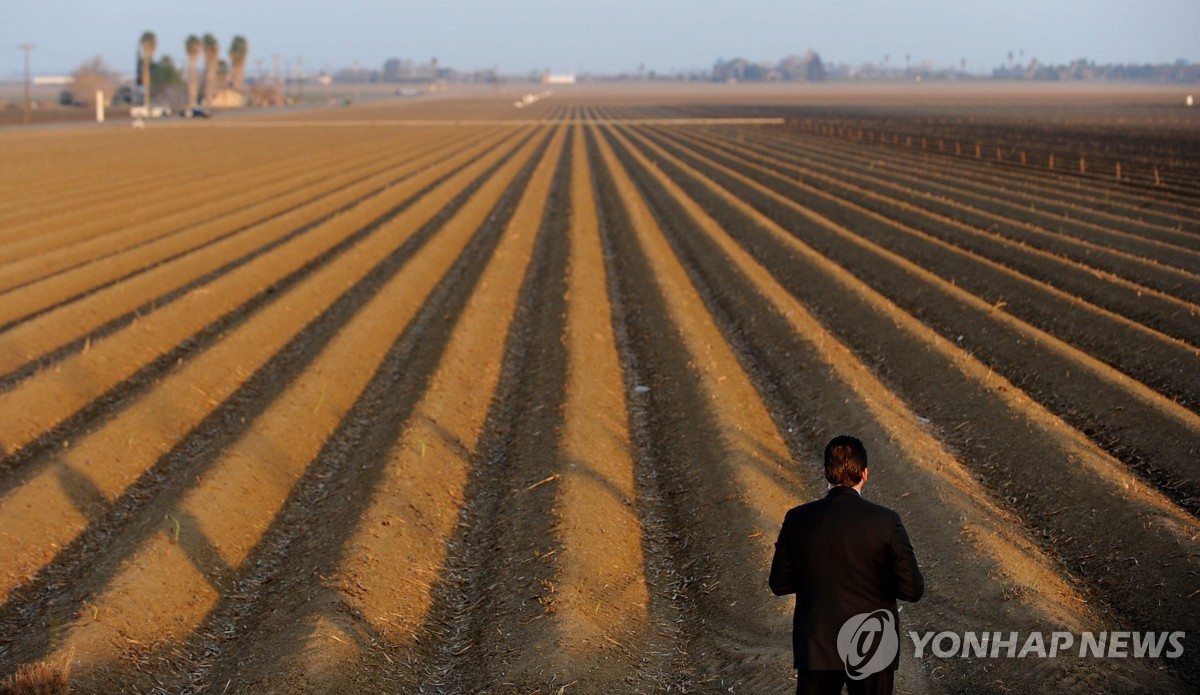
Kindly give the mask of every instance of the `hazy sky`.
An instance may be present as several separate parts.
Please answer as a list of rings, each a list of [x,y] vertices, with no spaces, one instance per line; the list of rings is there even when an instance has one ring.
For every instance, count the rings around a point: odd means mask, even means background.
[[[32,60],[35,74],[64,73],[97,53],[121,71],[132,72],[137,39],[146,28],[157,33],[159,50],[181,62],[186,34],[214,32],[225,51],[232,35],[242,33],[249,39],[252,73],[255,59],[278,53],[287,61],[302,55],[306,70],[359,64],[375,68],[392,56],[424,61],[435,55],[441,64],[465,69],[496,66],[506,73],[534,70],[614,72],[636,70],[639,64],[662,71],[710,67],[719,56],[773,60],[812,47],[828,62],[881,62],[886,53],[897,67],[911,54],[913,65],[927,60],[942,67],[966,58],[972,71],[1004,63],[1009,49],[1045,63],[1060,63],[1084,56],[1100,62],[1166,62],[1181,58],[1200,61],[1200,0],[823,0],[616,0],[584,3],[571,0],[468,0],[458,1],[309,0],[269,1],[194,0],[185,4],[168,0],[57,0],[37,2],[2,0],[0,23],[0,78],[21,73],[20,42],[37,44]]]

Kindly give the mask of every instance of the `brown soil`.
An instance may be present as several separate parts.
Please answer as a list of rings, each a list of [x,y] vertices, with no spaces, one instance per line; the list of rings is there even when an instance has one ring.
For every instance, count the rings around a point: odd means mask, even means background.
[[[1189,166],[1164,167],[1166,182],[1017,164],[1011,152],[1050,152],[1055,133],[1085,151],[1120,153],[1141,168],[1196,147],[1196,123],[1151,89],[1139,99],[1080,91],[1056,107],[1042,93],[852,93],[842,89],[567,89],[522,110],[510,86],[425,99],[131,129],[4,130],[0,144],[28,174],[1,173],[0,313],[0,674],[16,684],[68,670],[72,692],[781,693],[792,691],[789,602],[766,590],[772,543],[785,510],[824,492],[816,458],[830,435],[857,432],[873,453],[867,496],[902,513],[927,577],[927,598],[903,609],[904,630],[1197,631],[1200,452],[1200,211]],[[903,648],[898,692],[1191,692],[1200,682],[1199,651],[1174,659],[916,659]],[[654,119],[779,116],[786,125],[653,124]],[[1001,142],[1001,158],[957,156],[932,142]],[[1157,138],[1145,117],[1174,133],[1173,144]]]

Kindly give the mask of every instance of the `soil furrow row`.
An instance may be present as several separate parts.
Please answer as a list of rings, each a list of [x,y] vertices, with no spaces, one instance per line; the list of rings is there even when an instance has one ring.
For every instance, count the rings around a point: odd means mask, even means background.
[[[40,176],[26,168],[21,181],[5,188],[14,197],[5,200],[21,201],[9,205],[0,215],[11,227],[0,233],[0,248],[26,235],[9,232],[19,225],[38,220],[51,223],[56,216],[67,218],[78,215],[80,209],[113,204],[114,196],[159,184],[166,183],[177,185],[185,183],[185,177],[177,174],[164,176],[161,172],[129,174],[135,170],[122,168],[113,169],[110,162],[121,157],[119,152],[112,152],[106,157],[110,163],[101,169],[96,168],[66,179],[48,175]],[[62,202],[62,190],[74,191],[72,202],[78,204],[79,208],[64,209]],[[211,176],[218,174],[219,168],[209,165],[196,173],[188,172],[186,179],[196,174]],[[75,159],[85,160],[81,153],[73,152],[70,156]],[[195,156],[195,151],[179,153],[184,157]]]
[[[355,161],[342,161],[327,170],[318,172],[316,178],[298,187],[292,181],[281,193],[258,197],[248,205],[227,213],[210,210],[202,222],[159,233],[110,253],[97,252],[85,242],[67,247],[73,257],[63,268],[49,272],[46,255],[28,259],[39,276],[0,292],[0,334],[15,324],[139,275],[277,219],[289,218],[296,227],[307,223],[299,213],[312,208],[323,199],[332,199],[355,185],[391,171],[401,173],[411,168],[410,162],[443,147],[452,139],[447,135],[424,146],[403,149],[398,153]],[[17,274],[11,268],[4,273],[15,282]]]
[[[1188,155],[1193,140],[1191,129],[1177,120],[1175,128],[1112,128],[1112,122],[1096,128],[1081,129],[1066,121],[1032,131],[1010,118],[995,118],[995,113],[968,118],[950,126],[944,121],[932,132],[915,125],[913,111],[898,120],[870,118],[859,119],[854,128],[861,128],[867,140],[895,148],[915,146],[925,136],[927,149],[931,139],[945,141],[937,152],[948,159],[952,149],[956,158],[972,158],[999,169],[1021,169],[1026,172],[1041,172],[1041,166],[1016,166],[1020,151],[1026,151],[1049,171],[1048,157],[1055,154],[1061,164],[1056,173],[1068,179],[1099,184],[1115,182],[1115,164],[1122,163],[1126,168],[1121,181],[1121,188],[1169,200],[1195,193],[1200,177]],[[848,121],[836,109],[815,119],[810,116],[797,125],[811,129],[816,121],[844,124]],[[1074,168],[1075,158],[1084,159],[1087,167]],[[1153,167],[1159,167],[1159,181],[1154,185]],[[996,161],[991,155],[998,147],[1002,158]],[[816,125],[817,130],[830,130],[829,125]]]
[[[279,241],[281,245],[232,262],[230,272],[212,278],[205,276],[156,301],[111,320],[106,330],[82,338],[83,345],[68,355],[49,353],[56,361],[0,394],[0,404],[18,414],[0,424],[0,446],[13,456],[126,380],[210,330],[211,326],[247,318],[257,300],[266,299],[354,245],[385,223],[420,203],[422,195],[458,173],[490,145],[471,146],[440,161],[419,163],[426,166],[398,184],[377,190],[371,197],[342,204],[344,211],[334,210],[296,230],[280,222],[284,235]],[[104,311],[103,296],[89,303]],[[11,335],[27,335],[27,331],[14,331]],[[358,193],[371,191],[371,185]],[[34,333],[30,341],[43,334]]]
[[[14,222],[5,228],[4,237],[7,241],[0,245],[0,260],[6,263],[82,239],[90,239],[140,223],[171,216],[186,218],[213,205],[221,206],[226,199],[236,199],[246,192],[246,181],[258,181],[266,178],[266,185],[295,168],[305,170],[332,157],[330,152],[294,154],[294,150],[279,157],[256,159],[242,170],[230,173],[228,163],[213,166],[206,164],[198,172],[184,166],[177,166],[183,173],[177,176],[161,174],[147,182],[113,189],[102,203],[62,206],[62,190],[79,191],[76,187],[60,189],[57,198],[49,201],[49,210],[38,210],[36,216],[25,225]],[[174,187],[181,194],[146,200],[148,191],[161,190],[159,186]],[[355,144],[340,150],[352,157],[370,153],[374,148]],[[231,152],[236,161],[246,161],[245,153]],[[107,181],[107,175],[94,178]]]
[[[835,180],[820,180],[819,186],[798,180],[775,180],[788,185],[772,187],[792,201],[919,265],[928,271],[1033,326],[1064,341],[1195,411],[1200,409],[1200,384],[1190,384],[1179,376],[1200,366],[1200,352],[1193,346],[1147,328],[962,248],[960,239],[946,240],[906,225],[894,215],[886,216],[859,205],[862,196],[828,194],[829,188],[839,188]],[[773,178],[770,168],[748,170],[759,182]],[[699,151],[720,154],[704,144],[690,141]]]
[[[652,426],[663,423],[647,397],[649,380],[656,373],[648,359],[647,341],[655,332],[655,317],[665,319],[661,326],[669,326],[660,295],[643,293],[653,290],[644,256],[617,253],[632,234],[630,214],[615,195],[617,186],[603,157],[595,126],[581,128],[590,174],[590,188],[611,311],[612,335],[620,366],[626,409],[625,417],[630,438],[629,454],[633,470],[635,497],[633,507],[641,525],[642,537],[643,573],[649,591],[648,614],[659,642],[647,650],[647,656],[671,668],[658,684],[660,692],[684,691],[698,678],[698,666],[690,654],[689,617],[690,610],[686,559],[680,557],[679,541],[687,535],[679,530],[667,499],[668,472],[655,461],[657,438]],[[644,310],[643,297],[649,297],[657,313],[651,316]],[[588,106],[586,118],[600,119],[600,109]]]
[[[1191,304],[1200,303],[1200,281],[1195,274],[1177,267],[1162,264],[1140,256],[1066,235],[1057,230],[1030,224],[1016,217],[1006,217],[961,204],[956,199],[915,193],[912,189],[888,183],[868,173],[861,173],[850,176],[852,181],[865,185],[878,195],[893,197],[905,203],[967,226],[1051,253],[1092,268],[1100,275],[1110,273],[1131,282],[1180,299]],[[773,151],[751,153],[749,158],[761,160],[769,168],[783,170],[803,179],[803,172],[796,168],[794,162],[783,162],[773,158]],[[845,167],[827,166],[826,173],[838,177],[846,177]],[[745,146],[739,154],[744,156],[755,146]]]
[[[395,346],[353,409],[327,444],[246,566],[254,568],[243,576],[193,636],[189,649],[200,669],[181,664],[187,688],[198,691],[230,681],[240,689],[344,691],[410,690],[417,686],[412,653],[401,645],[408,638],[396,610],[381,610],[417,583],[432,584],[440,568],[424,573],[412,564],[425,546],[412,547],[413,535],[431,533],[419,511],[384,489],[399,485],[399,495],[429,511],[412,484],[424,476],[427,491],[449,483],[444,464],[448,455],[463,454],[466,443],[451,436],[451,431],[471,424],[470,409],[486,411],[494,393],[486,387],[486,373],[498,370],[500,361],[487,356],[502,347],[514,297],[524,273],[536,232],[527,225],[530,212],[541,207],[534,175],[545,180],[551,139],[538,136],[541,144],[508,184],[496,205]],[[241,642],[274,645],[271,650],[239,650]],[[456,506],[434,511],[452,521],[459,514]],[[425,616],[414,612],[407,623],[418,627]],[[464,389],[472,389],[477,406],[463,400]],[[473,426],[482,426],[482,413]]]
[[[557,612],[563,625],[559,630],[562,647],[577,661],[602,660],[608,663],[589,667],[574,665],[587,687],[615,691],[627,672],[638,669],[626,660],[624,650],[612,651],[612,639],[638,654],[669,653],[658,630],[651,636],[650,588],[646,580],[643,532],[636,505],[637,494],[624,380],[616,340],[591,173],[583,131],[575,127],[570,175],[569,256],[565,293],[567,307],[564,339],[568,358],[562,418],[558,434],[558,454],[563,463],[555,510],[561,553]],[[664,671],[663,659],[651,658],[640,662]],[[604,538],[596,543],[597,532]]]
[[[851,162],[840,155],[829,165],[844,175],[852,174],[899,199],[937,211],[962,222],[986,229],[993,229],[1041,247],[1094,263],[1122,261],[1135,267],[1145,266],[1191,286],[1198,285],[1196,272],[1200,272],[1200,252],[1157,241],[1131,237],[1101,226],[1072,219],[1054,219],[1025,202],[1012,202],[998,198],[994,189],[983,195],[969,194],[949,184],[939,184],[929,179],[904,173],[908,167],[883,167],[865,157],[861,162]],[[778,155],[778,148],[751,145],[760,149],[760,156]],[[808,160],[818,159],[815,152],[810,150],[800,156]],[[1195,301],[1194,292],[1184,298]]]
[[[1045,210],[1069,217],[1088,220],[1104,225],[1114,223],[1120,225],[1137,222],[1127,230],[1135,234],[1148,233],[1151,238],[1195,247],[1197,229],[1187,206],[1182,203],[1176,204],[1174,213],[1148,209],[1146,199],[1112,186],[1082,191],[1076,180],[1068,184],[1041,176],[1028,176],[1028,172],[971,166],[963,166],[961,162],[947,162],[940,157],[891,149],[869,148],[872,161],[885,160],[909,169],[917,162],[922,173],[933,174],[940,180],[985,193],[1001,192],[1015,199],[1036,201]],[[828,139],[788,133],[786,137],[772,138],[771,142],[777,146],[804,144],[804,148],[859,157],[866,155],[867,150],[862,143],[844,143]]]
[[[909,261],[737,171],[694,152],[678,154],[800,239],[867,282],[955,344],[971,352],[1034,398],[1152,481],[1187,508],[1195,511],[1200,503],[1200,483],[1190,462],[1200,446],[1200,416],[1091,356],[1030,325]],[[1153,428],[1156,437],[1145,437],[1146,427]]]
[[[495,206],[518,169],[527,162],[537,144],[528,140],[413,257],[393,274],[334,337],[232,445],[222,451],[193,486],[168,499],[157,500],[144,513],[150,516],[138,533],[121,534],[118,565],[101,571],[87,609],[67,618],[60,640],[50,646],[50,659],[74,658],[73,678],[87,689],[123,684],[126,688],[137,675],[122,665],[128,650],[166,649],[186,639],[218,605],[223,592],[246,567],[245,560],[262,539],[305,471],[363,392],[390,349]],[[139,597],[152,594],[158,598],[150,605]]]
[[[1196,589],[1187,565],[1200,525],[1161,494],[1143,484],[1120,463],[955,342],[945,338],[854,275],[744,201],[743,196],[716,184],[704,167],[686,171],[660,159],[657,165],[727,231],[832,333],[927,422],[933,432],[973,475],[981,477],[995,496],[1020,516],[1044,551],[1070,567],[1084,583],[1090,601],[1115,609],[1128,623],[1153,630],[1182,624],[1172,602],[1160,602],[1159,596],[1179,601]],[[1015,471],[1013,461],[1037,462]],[[1187,664],[1175,664],[1182,674],[1189,672]]]
[[[202,260],[219,264],[214,268],[156,297],[152,283],[147,290],[150,294],[140,305],[129,306],[138,296],[129,297],[131,285],[118,283],[59,311],[43,316],[0,336],[0,346],[17,351],[17,355],[0,353],[12,362],[20,362],[20,354],[37,355],[0,377],[0,391],[6,391],[38,372],[52,367],[61,371],[61,363],[78,353],[90,350],[92,344],[135,324],[145,315],[150,315],[180,299],[209,304],[222,301],[222,297],[213,296],[212,287],[229,282],[227,276],[253,262],[278,265],[278,261],[267,260],[262,257],[279,248],[311,245],[339,222],[363,217],[364,212],[399,191],[412,190],[413,182],[426,181],[425,186],[385,214],[393,216],[467,164],[470,158],[433,154],[408,161],[396,172],[385,172],[318,200],[299,217],[285,216],[268,221],[259,231],[272,239],[267,244],[223,262],[211,248]],[[80,318],[85,326],[93,326],[90,332],[74,333],[77,337],[52,348],[59,332],[33,329],[47,327],[43,322],[57,323],[68,336],[79,327],[70,318]],[[349,246],[377,225],[368,225],[333,245],[311,262],[316,263]],[[274,283],[259,283],[270,293],[275,293],[297,276],[295,272]],[[20,336],[28,343],[45,342],[40,353],[19,344]],[[115,312],[109,302],[125,301],[125,313]],[[135,286],[146,285],[145,279],[134,278]],[[441,173],[429,183],[429,176],[435,169]],[[195,263],[195,259],[182,259],[181,264]],[[245,238],[228,243],[247,243]],[[475,149],[468,146],[461,154]],[[309,235],[314,229],[321,233]],[[298,237],[310,237],[297,242]]]
[[[114,513],[128,519],[129,506],[145,502],[146,489],[165,477],[158,469],[171,454],[180,455],[191,468],[201,464],[188,440],[202,436],[202,424],[239,431],[219,414],[224,404],[240,394],[267,397],[276,387],[269,374],[287,371],[278,362],[303,366],[305,360],[296,358],[292,346],[329,340],[329,323],[335,328],[387,277],[408,260],[485,179],[511,156],[514,150],[502,146],[391,221],[350,253],[340,255],[260,311],[254,321],[241,324],[191,359],[144,388],[145,394],[132,394],[124,410],[109,409],[98,424],[68,446],[46,452],[25,465],[6,481],[0,508],[5,527],[20,532],[18,544],[0,546],[5,552],[5,594],[31,577],[54,558],[53,548],[88,547],[85,531],[105,528]],[[35,519],[28,514],[35,499],[42,514]],[[211,455],[219,449],[214,444],[202,448]]]
[[[947,243],[986,258],[1032,279],[1073,295],[1085,301],[1194,346],[1200,345],[1200,328],[1195,319],[1200,312],[1197,306],[1072,260],[957,221],[953,219],[875,192],[831,171],[820,173],[812,162],[807,162],[803,180],[792,179],[793,183],[821,193],[835,195],[842,201],[935,237]],[[716,140],[702,139],[692,141],[718,144]],[[723,149],[735,155],[736,149]]]
[[[11,206],[17,218],[61,209],[61,187],[80,191],[82,204],[91,205],[98,201],[110,201],[115,190],[131,190],[155,182],[172,186],[184,184],[198,177],[209,177],[228,173],[227,156],[245,150],[249,141],[253,149],[266,155],[263,159],[285,164],[311,156],[310,152],[298,150],[285,138],[275,137],[196,139],[163,137],[160,133],[135,133],[115,131],[87,134],[64,130],[29,139],[11,131],[4,143],[19,179],[6,186],[23,204]],[[113,166],[114,162],[127,163],[130,149],[148,148],[135,166]],[[62,163],[64,156],[73,159],[76,163],[64,173]],[[211,161],[202,158],[205,153],[217,154]]]
[[[59,214],[44,214],[24,225],[14,224],[5,230],[12,240],[0,247],[0,268],[57,251],[70,253],[69,248],[84,241],[88,248],[103,249],[124,243],[126,239],[146,229],[161,229],[162,222],[181,226],[203,220],[210,209],[234,209],[253,201],[258,193],[252,189],[248,190],[245,181],[267,179],[262,183],[268,188],[287,175],[287,170],[274,165],[263,164],[235,176],[215,177],[215,184],[208,186],[182,186],[182,194],[147,200],[145,193],[136,189],[115,191],[110,203],[80,208],[58,205]],[[263,175],[274,173],[274,180]]]
[[[1157,87],[1100,107],[1094,91],[1040,97],[1011,89],[928,103],[949,85],[887,86],[888,104],[834,86],[662,85],[647,93],[594,84],[560,88],[519,109],[512,100],[546,87],[460,86],[415,98],[372,96],[352,105],[120,127],[1,130],[0,279],[0,680],[35,665],[68,668],[73,692],[736,693],[781,693],[796,689],[790,642],[794,602],[766,586],[775,538],[787,509],[824,495],[821,450],[834,434],[856,434],[871,452],[872,474],[863,494],[903,516],[927,582],[923,600],[902,606],[899,692],[1190,692],[1200,685],[1200,652],[1123,659],[1082,657],[1081,633],[1199,633],[1200,515],[1200,224],[1194,195],[1195,115]],[[950,658],[911,650],[907,633],[1072,633],[1077,647],[1048,658]],[[1073,147],[1088,166],[1045,167],[1048,151],[1070,158]]]
[[[645,157],[653,155],[658,162],[669,155],[637,137],[646,153],[628,147],[626,157],[636,162],[641,185],[690,276],[791,443],[811,491],[821,490],[819,451],[833,434],[851,431],[864,438],[872,452],[872,478],[864,494],[901,511],[912,534],[931,590],[926,600],[904,608],[902,620],[914,621],[902,629],[965,629],[1045,623],[1082,629],[1106,629],[1106,618],[1092,610],[1057,559],[1042,552],[1014,518],[885,384],[735,241],[702,207]],[[1094,673],[1089,665],[1062,661],[1031,670],[1028,665],[998,664],[991,676],[1010,685],[1041,682],[1048,677],[1100,684],[1100,677],[1133,683],[1132,676],[1114,669]],[[953,692],[979,677],[972,666],[951,664],[928,675],[915,663],[903,664],[899,687],[910,692],[928,689],[931,681]],[[778,522],[764,533],[774,538]],[[1149,668],[1141,677],[1158,678]]]
[[[78,240],[55,250],[33,254],[13,261],[4,267],[3,291],[7,292],[81,268],[154,243],[169,243],[173,237],[187,235],[194,229],[221,223],[223,219],[235,220],[258,207],[274,207],[280,210],[287,210],[286,202],[304,189],[321,190],[320,184],[332,176],[348,173],[346,164],[353,164],[358,171],[369,170],[371,164],[392,160],[407,151],[418,151],[424,144],[408,144],[401,141],[381,152],[377,149],[356,148],[314,172],[306,168],[297,173],[290,171],[280,183],[272,186],[244,186],[238,196],[228,196],[222,200],[182,212],[172,218],[156,218],[136,224],[127,225],[116,231],[96,237]]]
[[[768,572],[773,537],[765,531],[782,519],[781,514],[798,502],[801,488],[789,466],[791,455],[769,413],[672,252],[650,210],[601,129],[593,134],[604,172],[597,177],[600,197],[622,204],[625,224],[612,225],[613,253],[619,256],[622,298],[636,359],[643,432],[643,465],[651,467],[670,532],[671,552],[677,563],[678,583],[673,589],[683,600],[687,651],[698,672],[696,685],[703,690],[759,692],[769,682],[786,682],[789,661],[778,645],[785,644],[789,621],[786,607],[765,591],[755,591]]]
[[[560,626],[557,606],[562,591],[560,559],[570,546],[560,542],[553,503],[562,483],[562,460],[556,439],[563,420],[567,355],[563,335],[566,295],[570,183],[573,148],[566,145],[567,129],[559,127],[560,138],[544,177],[536,181],[537,203],[524,212],[521,226],[537,234],[532,260],[515,298],[494,396],[483,427],[473,444],[480,461],[466,480],[466,507],[446,561],[447,571],[434,588],[434,600],[423,630],[442,636],[440,649],[427,663],[422,685],[469,693],[552,690],[580,677],[570,656],[569,639]]]

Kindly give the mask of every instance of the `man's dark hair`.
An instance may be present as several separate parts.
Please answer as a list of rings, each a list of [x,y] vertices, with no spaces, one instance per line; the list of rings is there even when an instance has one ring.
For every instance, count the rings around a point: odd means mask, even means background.
[[[824,473],[828,482],[836,486],[855,486],[862,481],[863,473],[869,464],[866,449],[860,440],[852,436],[842,435],[836,437],[829,442],[824,451]]]

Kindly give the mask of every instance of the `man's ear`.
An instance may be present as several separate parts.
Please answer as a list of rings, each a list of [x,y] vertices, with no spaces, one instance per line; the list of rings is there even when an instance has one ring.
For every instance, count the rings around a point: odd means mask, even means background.
[[[869,472],[869,467],[864,467],[860,484],[865,484],[868,478]]]

